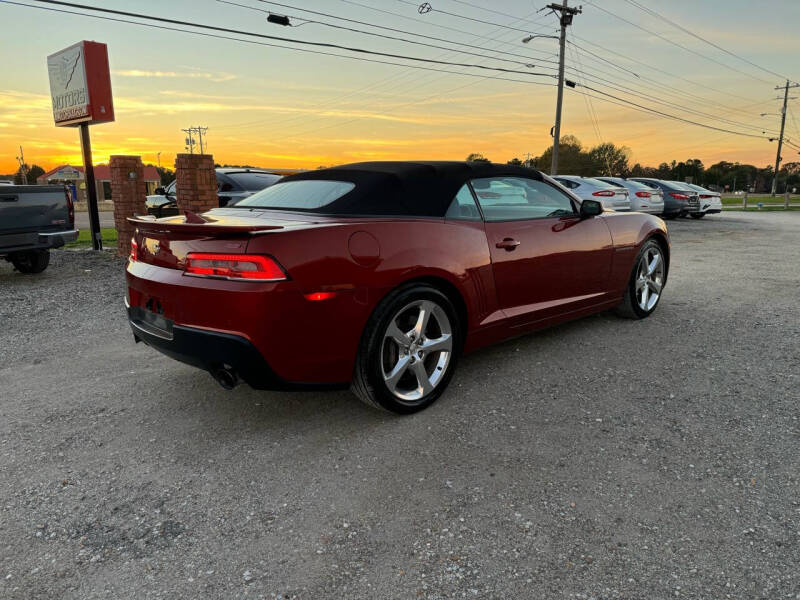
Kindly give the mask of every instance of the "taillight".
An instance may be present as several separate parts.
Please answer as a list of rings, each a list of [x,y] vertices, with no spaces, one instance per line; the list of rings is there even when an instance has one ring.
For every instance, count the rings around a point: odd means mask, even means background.
[[[234,280],[259,281],[279,281],[287,279],[287,275],[279,264],[270,256],[238,254],[197,253],[190,253],[186,256],[184,271],[186,275]]]
[[[611,190],[600,190],[602,191],[597,191],[592,194],[593,196],[608,197],[613,197],[615,194],[615,192]]]
[[[680,193],[674,192],[670,192],[669,195],[674,198],[680,200],[688,200],[690,199],[688,195]]]
[[[74,221],[75,217],[74,212],[74,204],[72,199],[70,190],[65,187],[66,204],[68,212],[68,222],[70,225],[74,225]]]
[[[650,198],[651,196],[652,195],[648,192],[644,191],[638,191],[637,193],[636,191],[636,196],[640,198]]]
[[[131,246],[129,259],[133,262],[138,261],[138,244],[135,239],[135,237],[131,237]]]
[[[702,199],[706,199],[713,198],[713,195],[703,194],[701,194],[700,197]]]

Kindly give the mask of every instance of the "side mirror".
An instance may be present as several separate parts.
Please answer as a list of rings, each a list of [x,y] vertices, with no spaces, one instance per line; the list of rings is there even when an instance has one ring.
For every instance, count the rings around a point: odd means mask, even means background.
[[[165,188],[160,186],[155,189],[154,192],[155,195],[166,195],[166,191]]]
[[[603,213],[603,207],[602,203],[594,200],[589,200],[587,199],[582,201],[580,209],[580,215],[581,219],[584,219],[592,217],[597,216]]]

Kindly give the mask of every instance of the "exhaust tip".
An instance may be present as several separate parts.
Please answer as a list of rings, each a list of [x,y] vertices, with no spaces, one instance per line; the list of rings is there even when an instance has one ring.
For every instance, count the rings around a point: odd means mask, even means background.
[[[222,388],[227,390],[231,390],[237,386],[239,382],[238,374],[231,367],[221,367],[210,371],[215,380],[219,383]]]

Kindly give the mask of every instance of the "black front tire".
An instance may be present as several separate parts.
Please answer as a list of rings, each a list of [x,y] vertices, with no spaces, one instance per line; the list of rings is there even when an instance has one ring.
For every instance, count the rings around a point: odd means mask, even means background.
[[[696,220],[702,219],[705,215],[707,213],[692,213],[691,216],[694,219],[698,219]]]
[[[663,249],[657,241],[650,239],[643,244],[635,260],[625,292],[622,303],[615,308],[615,312],[619,317],[634,319],[643,319],[651,315],[657,307],[663,293],[663,288],[666,282],[666,257]],[[647,254],[657,250],[660,257],[662,267],[660,289],[656,302],[648,310],[639,305],[639,300],[637,296],[637,284],[643,257]]]
[[[50,260],[50,252],[47,250],[31,250],[33,251],[18,252],[9,256],[9,259],[17,270],[22,273],[29,274],[37,274],[43,272],[49,264]]]
[[[398,414],[411,414],[427,408],[442,395],[456,370],[458,359],[463,342],[463,328],[456,310],[450,299],[438,289],[426,284],[412,284],[396,289],[380,302],[367,323],[361,341],[355,367],[351,390],[363,402],[373,407]],[[417,399],[411,400],[401,399],[389,388],[384,376],[383,351],[388,329],[400,311],[409,305],[420,301],[433,303],[443,310],[448,320],[451,331],[452,348],[444,372],[432,390]],[[429,356],[427,362],[435,357]]]

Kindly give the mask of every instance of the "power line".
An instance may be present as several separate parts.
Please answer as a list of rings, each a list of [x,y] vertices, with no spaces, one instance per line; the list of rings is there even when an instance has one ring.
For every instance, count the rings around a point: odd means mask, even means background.
[[[415,23],[421,23],[420,20],[395,12],[360,3],[354,0],[338,0],[341,2],[380,13],[409,20]],[[475,35],[475,32],[472,32],[446,25],[433,22],[428,23],[428,25],[442,29],[468,35]],[[517,45],[504,41],[502,45],[517,48]],[[553,56],[557,56],[557,54],[549,54],[545,57]],[[537,30],[540,31],[548,27],[542,27]],[[503,28],[506,26],[498,25],[499,28]],[[524,30],[528,33],[532,32],[529,30]]]
[[[573,34],[573,37],[611,54],[633,63],[638,64],[652,70],[673,78],[683,81],[692,85],[697,85],[695,82],[683,76],[672,73],[661,68],[644,62],[628,55],[614,50],[582,37]],[[738,98],[747,101],[754,100],[731,92],[725,92],[730,96]],[[708,100],[703,97],[684,90],[684,95],[690,95],[703,100]],[[649,81],[656,81],[650,78],[640,75],[640,78]],[[716,102],[721,106],[730,107]]]
[[[658,33],[643,27],[632,21],[596,4],[591,0],[585,0],[586,3],[636,28],[657,37],[666,42],[693,54],[731,70],[764,83],[771,83],[768,81],[751,74],[736,68],[672,40]]]
[[[748,107],[734,107],[723,104],[707,97],[698,95],[685,90],[677,89],[671,85],[643,75],[639,75],[639,80],[635,82],[637,85],[646,82],[661,89],[661,94],[682,100],[686,100],[688,97],[696,99],[702,102],[704,106],[709,106],[715,105],[731,112],[738,112],[746,115],[752,117],[753,115],[745,110],[745,108],[762,105],[769,101],[764,101],[750,104]],[[593,72],[604,74],[613,77],[619,77],[617,74],[613,74],[594,65],[592,65]],[[579,48],[575,55],[580,56],[581,52]],[[597,76],[593,76],[602,81],[607,81]],[[582,63],[580,68],[584,69]],[[630,80],[627,77],[625,81]],[[759,128],[763,130],[764,126]]]
[[[391,40],[449,51],[484,58],[488,57],[484,54],[456,49],[429,43],[397,37],[375,32],[329,23],[324,21],[304,20],[304,24],[308,23],[321,25],[337,29],[376,37],[386,40]],[[242,4],[228,0],[215,0],[220,3],[232,5],[270,15],[270,11]],[[522,57],[531,59],[527,62],[493,56],[489,57],[490,58],[504,62],[525,66],[531,68],[536,65],[531,65],[530,60],[537,60],[530,57]],[[289,5],[274,3],[279,6],[292,8],[306,12],[339,18],[335,16],[299,8],[291,7]],[[383,28],[377,25],[355,21],[369,26]],[[419,35],[426,38],[432,37],[406,32],[409,35]],[[439,39],[447,43],[459,44],[459,43]],[[286,16],[293,18],[304,18],[291,15]],[[402,31],[391,28],[384,29],[395,31]],[[511,55],[511,53],[502,52],[500,53]],[[353,22],[350,18],[344,20]],[[554,63],[556,61],[541,61]],[[487,50],[478,46],[473,47]],[[267,2],[267,0],[258,0],[262,2]]]
[[[195,23],[162,17],[158,17],[132,12],[115,10],[56,0],[33,0],[37,2],[87,10],[165,23],[233,34],[250,36],[258,38],[287,42],[304,45],[342,50],[362,54],[427,63],[470,68],[476,68],[513,74],[518,74],[545,77],[553,77],[549,74],[539,73],[468,63],[453,62],[377,51],[325,42],[315,42],[280,36],[276,36],[204,24]]]
[[[635,0],[625,0],[630,4],[651,15],[662,20],[667,23],[689,35],[733,57],[769,74],[773,75],[782,79],[786,79],[786,77],[771,70],[761,66],[744,57],[734,53],[702,36],[696,34],[685,27],[668,18],[654,10],[641,4]]]
[[[335,105],[340,105],[344,99],[359,95],[366,91],[373,90],[389,81],[393,84],[390,89],[395,89],[402,86],[405,93],[409,92],[429,84],[434,81],[431,77],[436,77],[436,73],[417,73],[410,71],[408,72],[383,78],[373,83],[333,99]],[[490,43],[494,42],[500,44],[505,43],[496,37],[492,37],[500,28],[495,28],[495,31],[485,34],[471,34],[470,40],[478,40],[485,39]],[[456,91],[488,79],[483,77],[479,76],[474,78],[472,82],[449,90],[445,93]],[[288,122],[292,122],[309,117],[304,115],[292,118],[282,120],[280,124],[284,125]],[[265,122],[271,119],[261,119],[246,123],[232,125],[236,127],[243,125],[251,125]],[[408,82],[417,81],[428,77],[428,81],[412,87],[408,87]],[[436,58],[448,56],[448,52],[442,52]],[[407,78],[406,82],[402,82],[402,78]],[[225,126],[227,131],[232,126]],[[449,74],[460,74],[456,71]],[[535,11],[525,17],[535,14]],[[488,50],[495,50],[493,47]],[[354,121],[345,121],[349,123]],[[505,35],[501,33],[497,35]]]
[[[502,24],[492,22],[442,10],[431,8],[430,13],[434,12],[461,19],[497,27],[502,27],[524,33],[529,33],[528,29],[521,29]],[[419,7],[418,3],[412,0],[396,0],[399,2],[416,7]]]
[[[710,125],[687,119],[638,104],[617,96],[610,94],[589,86],[577,84],[579,86],[601,95],[602,96],[591,96],[595,98],[608,101],[607,98],[615,100],[622,105],[630,106],[636,109],[674,120],[725,133],[747,137],[761,139],[767,139],[765,136],[730,130]]]

